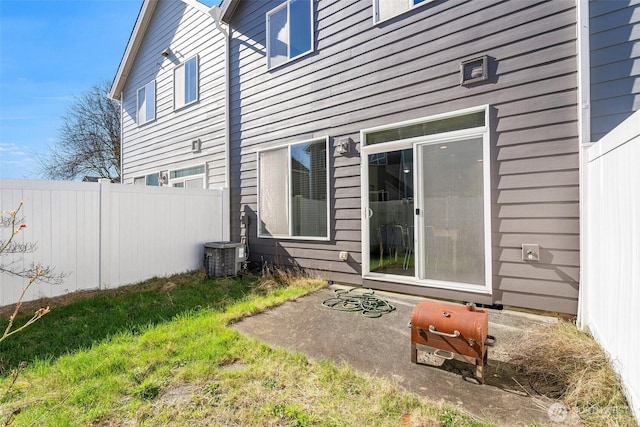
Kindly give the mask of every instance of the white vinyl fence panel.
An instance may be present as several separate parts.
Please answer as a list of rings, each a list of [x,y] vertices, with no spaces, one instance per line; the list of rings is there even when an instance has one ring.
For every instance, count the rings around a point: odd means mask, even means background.
[[[584,180],[583,233],[584,245],[579,318],[581,326],[588,328],[610,357],[625,386],[627,397],[637,419],[640,419],[640,368],[637,339],[640,326],[640,247],[640,110],[587,150]]]
[[[13,180],[0,180],[0,210],[13,210],[24,200],[21,216],[28,226],[17,237],[17,242],[37,242],[36,252],[22,255],[2,255],[2,263],[13,262],[16,268],[27,267],[33,262],[54,267],[57,272],[65,272],[67,276],[61,285],[39,283],[32,286],[24,300],[58,296],[82,290],[112,288],[134,283],[154,277],[195,270],[202,266],[204,242],[228,240],[228,192],[224,190],[204,190],[162,187],[129,186],[116,184]],[[21,279],[2,274],[0,278],[0,306],[15,303],[25,282]],[[6,239],[9,230],[1,229],[2,240]]]

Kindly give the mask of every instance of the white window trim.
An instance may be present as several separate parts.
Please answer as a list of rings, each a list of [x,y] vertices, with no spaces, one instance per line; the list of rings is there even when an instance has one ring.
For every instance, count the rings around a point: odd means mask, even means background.
[[[285,0],[282,4],[272,9],[266,13],[266,53],[267,69],[272,70],[276,69],[310,54],[314,52],[315,48],[314,37],[314,1],[310,0],[311,13],[310,14],[310,33],[311,41],[309,50],[298,55],[292,58],[290,56],[290,41],[287,45],[287,60],[277,65],[273,66],[272,67],[269,54],[271,49],[270,44],[270,16],[275,13],[286,7],[287,9],[287,21],[290,27],[290,18],[289,5],[292,0]]]
[[[167,173],[168,179],[168,186],[173,188],[175,183],[185,182],[185,181],[197,178],[203,178],[203,189],[207,189],[207,183],[208,169],[206,163],[201,163],[169,170]],[[171,173],[174,172],[193,167],[197,167],[202,165],[203,169],[203,173],[189,175],[177,178],[171,178]]]
[[[290,240],[330,241],[330,226],[331,222],[330,211],[331,202],[330,204],[329,157],[329,136],[325,136],[316,138],[278,145],[256,151],[257,171],[257,237],[261,238]],[[327,225],[326,236],[294,236],[292,232],[293,222],[290,217],[292,209],[292,198],[290,194],[291,190],[288,185],[286,189],[288,196],[288,203],[286,209],[286,213],[289,226],[288,235],[283,235],[261,234],[260,231],[261,218],[260,214],[261,210],[260,205],[260,154],[263,152],[280,149],[284,147],[288,148],[288,162],[289,182],[292,168],[291,155],[291,147],[295,145],[313,142],[324,141],[325,145],[326,169],[326,186],[327,204],[326,211]]]
[[[200,89],[200,76],[199,57],[197,54],[186,59],[182,62],[174,67],[173,72],[173,105],[174,111],[178,111],[196,103],[199,101]],[[194,100],[187,103],[187,102],[181,105],[177,105],[176,100],[176,73],[179,68],[184,68],[187,62],[191,61],[191,60],[195,59],[196,67],[196,95]]]
[[[420,3],[411,5],[408,9],[402,11],[396,14],[383,19],[378,19],[379,13],[379,0],[373,0],[373,24],[374,26],[381,23],[391,20],[399,16],[414,10],[425,5],[434,1],[435,0],[425,0]],[[394,0],[392,1],[398,1]]]
[[[156,83],[155,79],[154,79],[138,89],[136,93],[136,121],[139,126],[156,120],[156,103]],[[145,121],[140,121],[140,108],[139,101],[140,91],[143,90],[145,91],[145,101],[148,102],[148,92],[151,87],[153,94],[153,118],[148,118],[145,111]]]
[[[480,106],[386,125],[362,130],[360,136],[362,142],[361,153],[361,206],[363,222],[362,233],[362,277],[367,279],[451,290],[456,290],[481,294],[492,294],[492,274],[491,211],[491,171],[489,105]],[[378,153],[413,148],[416,144],[448,140],[457,140],[472,136],[483,137],[483,182],[485,191],[483,200],[484,218],[485,282],[483,286],[456,282],[449,282],[426,279],[418,279],[418,268],[414,277],[370,272],[370,257],[364,255],[370,253],[370,232],[368,228],[369,204],[368,186],[364,184],[369,182],[368,155]],[[460,116],[481,111],[485,111],[485,122],[484,126],[382,143],[374,144],[368,146],[364,144],[367,134],[383,130]],[[420,176],[414,174],[414,189],[418,189]],[[417,247],[415,247],[416,257],[420,255]]]

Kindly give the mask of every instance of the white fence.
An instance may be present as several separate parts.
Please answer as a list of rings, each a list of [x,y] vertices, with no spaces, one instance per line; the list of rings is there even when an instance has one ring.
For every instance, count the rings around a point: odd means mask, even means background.
[[[587,327],[609,355],[615,368],[622,378],[628,399],[637,419],[640,419],[640,364],[638,360],[638,337],[640,326],[640,211],[640,110],[586,151],[584,178],[582,233],[583,242],[582,273],[579,318],[581,326]]]
[[[134,283],[153,277],[194,270],[202,267],[204,242],[228,240],[228,190],[198,190],[178,188],[134,186],[104,183],[55,182],[49,181],[0,180],[0,210],[14,210],[22,199],[25,203],[21,212],[27,226],[17,237],[19,242],[37,242],[37,251],[21,257],[2,255],[4,265],[13,258],[16,267],[27,266],[34,262],[54,267],[56,271],[68,274],[62,285],[36,284],[29,291],[26,300],[57,296],[82,290],[112,288]],[[0,277],[0,306],[15,303],[25,281],[2,273]],[[2,241],[6,238],[8,229],[2,229]]]

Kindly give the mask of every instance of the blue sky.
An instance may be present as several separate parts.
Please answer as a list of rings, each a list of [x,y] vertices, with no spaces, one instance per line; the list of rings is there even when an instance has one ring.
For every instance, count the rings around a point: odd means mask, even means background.
[[[56,142],[66,109],[73,103],[75,96],[79,96],[104,79],[111,81],[115,75],[143,0],[0,0],[0,178],[29,179],[41,179],[37,157],[47,153],[50,147]]]

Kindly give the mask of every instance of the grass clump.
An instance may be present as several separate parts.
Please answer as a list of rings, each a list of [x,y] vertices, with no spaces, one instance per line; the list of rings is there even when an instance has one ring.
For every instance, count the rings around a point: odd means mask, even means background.
[[[542,324],[521,339],[513,350],[512,359],[520,371],[527,376],[533,389],[541,395],[554,400],[561,399],[569,409],[571,414],[580,425],[598,427],[606,425],[615,426],[636,426],[635,420],[628,407],[619,379],[604,352],[590,335],[579,330],[573,323],[561,320],[555,323]]]
[[[9,394],[0,403],[0,421],[16,410],[12,425],[64,426],[117,425],[164,426],[222,425],[337,426],[454,425],[444,420],[455,420],[455,426],[490,425],[443,406],[426,404],[395,384],[357,373],[347,365],[339,366],[327,360],[311,362],[304,355],[273,348],[237,333],[229,324],[241,318],[308,293],[323,286],[322,282],[280,272],[266,278],[246,277],[239,279],[207,280],[201,272],[149,281],[136,286],[95,293],[88,297],[55,305],[45,321],[4,343],[2,359],[7,367],[19,359],[30,362]],[[5,387],[10,378],[0,380],[0,387]],[[45,345],[39,347],[38,340],[45,340]],[[28,348],[36,344],[37,351]]]

